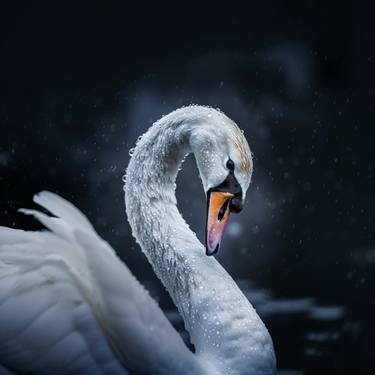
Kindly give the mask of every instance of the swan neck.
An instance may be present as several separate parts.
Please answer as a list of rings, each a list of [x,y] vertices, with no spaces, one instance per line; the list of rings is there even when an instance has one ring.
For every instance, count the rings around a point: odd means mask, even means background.
[[[155,272],[168,291],[182,316],[196,350],[197,356],[215,365],[219,372],[231,375],[249,373],[249,367],[263,374],[273,374],[274,364],[272,342],[266,329],[254,309],[229,275],[214,258],[205,256],[205,248],[188,226],[177,209],[175,194],[175,182],[178,171],[185,155],[190,152],[190,137],[195,130],[198,122],[189,118],[172,119],[167,116],[152,126],[137,143],[127,170],[125,188],[126,210],[133,234],[152,266]],[[264,358],[260,362],[259,355],[262,351]]]

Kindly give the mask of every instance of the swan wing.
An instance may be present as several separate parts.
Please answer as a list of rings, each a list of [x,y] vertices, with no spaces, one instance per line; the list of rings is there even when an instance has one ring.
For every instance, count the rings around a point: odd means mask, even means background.
[[[22,213],[34,215],[49,231],[33,232],[0,227],[0,363],[8,373],[27,372],[42,374],[112,374],[147,373],[160,374],[183,373],[200,373],[196,360],[156,303],[115,253],[108,243],[99,237],[86,217],[72,204],[59,196],[49,192],[42,192],[34,197],[34,201],[49,211],[53,216],[34,210],[21,209]]]

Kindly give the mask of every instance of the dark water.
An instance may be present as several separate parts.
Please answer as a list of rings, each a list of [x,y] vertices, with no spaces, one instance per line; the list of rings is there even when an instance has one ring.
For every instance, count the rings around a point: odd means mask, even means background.
[[[274,341],[280,374],[374,374],[375,306],[374,142],[375,136],[375,62],[373,5],[362,2],[274,1],[212,7],[202,4],[197,8],[187,3],[175,10],[170,7],[130,5],[125,2],[114,2],[67,5],[53,3],[1,4],[0,19],[0,225],[39,228],[30,218],[17,215],[16,208],[30,206],[32,195],[45,188],[60,193],[82,209],[100,233],[117,251],[137,277],[148,285],[177,327],[182,328],[181,322],[130,234],[123,207],[122,177],[129,159],[128,151],[152,122],[178,107],[194,103],[219,107],[243,128],[253,152],[255,169],[244,212],[231,218],[218,259],[239,283],[269,328]],[[203,238],[206,203],[194,162],[190,156],[177,182],[178,203],[184,216],[199,237]]]

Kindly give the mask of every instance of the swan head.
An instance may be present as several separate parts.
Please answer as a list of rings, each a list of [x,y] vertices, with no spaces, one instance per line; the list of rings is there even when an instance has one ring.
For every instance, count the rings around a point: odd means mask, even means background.
[[[207,108],[207,121],[195,127],[190,138],[190,144],[195,156],[200,175],[207,198],[206,252],[207,255],[213,255],[218,251],[225,226],[231,213],[238,213],[242,210],[247,190],[250,184],[253,169],[252,156],[249,146],[243,132],[234,122],[222,113],[212,108]]]

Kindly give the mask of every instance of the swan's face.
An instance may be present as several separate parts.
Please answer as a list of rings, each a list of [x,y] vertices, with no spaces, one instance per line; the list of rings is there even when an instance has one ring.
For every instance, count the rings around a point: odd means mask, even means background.
[[[224,115],[220,113],[219,121],[213,122],[199,128],[191,139],[191,144],[197,163],[199,169],[200,175],[207,197],[206,255],[213,255],[218,251],[225,226],[231,213],[237,213],[242,210],[245,198],[246,192],[249,186],[253,169],[252,158],[249,146],[241,130],[228,118]]]

